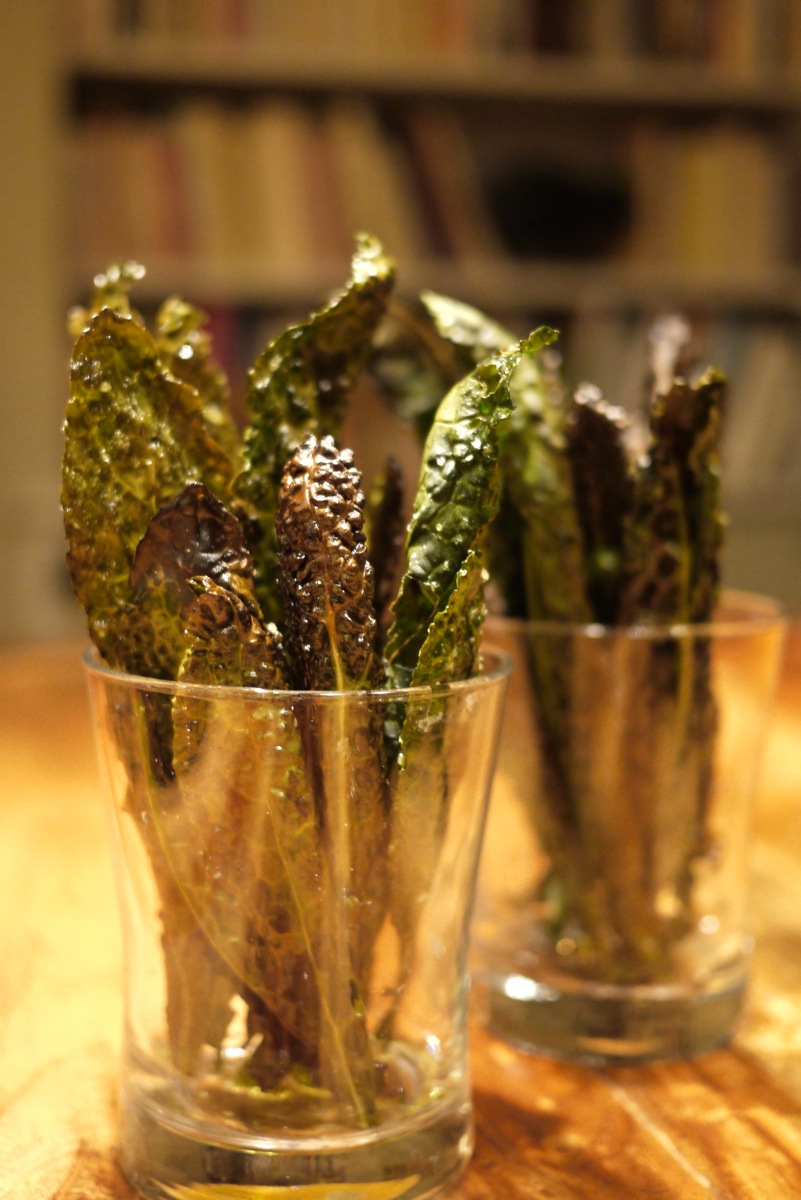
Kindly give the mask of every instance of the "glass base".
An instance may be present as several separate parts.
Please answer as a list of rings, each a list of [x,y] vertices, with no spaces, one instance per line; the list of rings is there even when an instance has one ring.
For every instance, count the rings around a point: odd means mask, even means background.
[[[727,970],[702,988],[676,985],[606,985],[563,977],[545,982],[517,974],[488,974],[475,980],[475,993],[485,1024],[491,1033],[525,1050],[599,1066],[642,1062],[650,1060],[688,1058],[729,1041],[742,1011],[746,987],[745,969]]]
[[[192,1200],[199,1195],[214,1197],[213,1184],[224,1185],[219,1194],[233,1200],[241,1186],[243,1200],[254,1196],[253,1188],[264,1188],[264,1198],[280,1196],[285,1188],[288,1200],[408,1200],[435,1196],[463,1171],[473,1153],[474,1135],[472,1105],[462,1097],[457,1104],[453,1097],[374,1130],[330,1136],[271,1136],[241,1133],[229,1139],[219,1129],[213,1137],[188,1120],[152,1105],[144,1096],[127,1092],[123,1097],[121,1123],[122,1167],[129,1181],[151,1200]]]

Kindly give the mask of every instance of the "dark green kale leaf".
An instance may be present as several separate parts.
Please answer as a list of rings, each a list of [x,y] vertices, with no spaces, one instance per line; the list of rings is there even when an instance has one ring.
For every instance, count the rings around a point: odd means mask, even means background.
[[[399,416],[414,426],[421,440],[425,440],[438,407],[445,394],[480,362],[505,350],[515,342],[514,336],[474,307],[430,291],[424,291],[417,301],[393,300],[389,307],[386,319],[377,332],[369,365],[371,373]]]
[[[623,553],[624,525],[631,503],[631,481],[625,439],[627,423],[623,410],[608,405],[596,388],[584,384],[578,391],[566,415],[566,449],[572,469],[573,485],[584,549],[587,597],[594,620],[603,624],[614,623],[617,618]]]
[[[478,551],[471,550],[459,571],[447,605],[432,620],[411,679],[412,687],[433,688],[430,698],[418,693],[412,700],[395,700],[388,714],[387,731],[390,750],[398,754],[392,770],[392,827],[389,853],[392,861],[390,913],[399,943],[399,970],[395,1004],[384,1023],[389,1029],[403,1003],[404,992],[413,974],[423,981],[431,979],[430,948],[420,944],[419,931],[436,879],[453,793],[453,783],[447,772],[448,707],[437,690],[443,684],[468,678],[478,670],[480,638],[485,613],[484,588],[486,577]]]
[[[720,444],[727,383],[721,372],[710,369],[694,384],[678,378],[666,395],[656,395],[651,402],[649,447],[635,466],[633,504],[626,532],[624,568],[625,578],[619,621],[630,623],[639,619],[648,622],[704,621],[710,618],[719,594],[721,552],[725,525],[721,503],[720,470]]]
[[[678,377],[665,395],[655,395],[651,403],[649,448],[637,465],[633,508],[625,546],[626,579],[620,620],[667,624],[710,621],[719,597],[721,555],[725,525],[721,502],[720,469],[721,426],[726,396],[726,378],[719,372],[709,369],[694,384]],[[707,840],[706,819],[712,776],[717,713],[711,678],[711,648],[706,637],[655,643],[651,666],[655,697],[651,705],[649,738],[652,746],[651,805],[646,815],[652,849],[649,878],[652,894],[672,889],[679,920],[688,921],[694,859],[704,852]],[[658,767],[660,763],[673,764],[670,770]]]
[[[173,296],[164,301],[156,316],[156,339],[162,361],[169,371],[177,378],[193,387],[201,398],[203,415],[208,432],[223,448],[236,468],[240,466],[241,438],[231,412],[230,386],[224,370],[213,360],[211,338],[205,327],[208,319],[203,311],[179,297]]]
[[[307,435],[338,437],[347,398],[369,355],[372,335],[384,312],[394,280],[394,267],[375,238],[359,234],[349,284],[336,298],[305,321],[282,332],[260,355],[249,374],[247,401],[251,423],[245,434],[244,467],[236,482],[237,495],[251,507],[261,525],[257,548],[257,583],[262,610],[270,620],[280,617],[280,602],[276,588],[275,517],[279,485],[285,464]]]
[[[690,619],[696,623],[711,620],[721,596],[721,567],[727,522],[723,507],[721,463],[721,447],[729,381],[720,371],[708,370],[689,390],[691,399],[690,406],[700,410],[685,471],[685,491],[689,525],[692,532],[694,549],[689,601]]]
[[[406,527],[404,508],[404,485],[401,467],[394,457],[389,456],[384,473],[375,481],[368,497],[365,518],[368,547],[367,555],[374,572],[374,607],[378,629],[379,642],[383,639],[391,601],[397,589],[403,563]]]
[[[488,577],[479,552],[474,549],[469,551],[463,565],[459,570],[447,605],[438,611],[432,620],[410,681],[410,686],[433,686],[471,678],[480,668],[479,650],[485,613],[484,590]]]
[[[524,563],[526,606],[531,619],[581,624],[615,619],[619,598],[623,529],[629,475],[619,413],[586,387],[576,400],[567,405],[532,376],[509,423],[502,449],[507,493],[518,514]],[[589,734],[581,744],[573,733],[593,696],[577,695],[576,675],[582,665],[573,663],[574,644],[570,638],[539,636],[535,630],[530,637],[529,671],[536,694],[546,782],[541,791],[547,799],[538,812],[539,834],[563,890],[573,895],[572,881],[578,874],[581,816],[583,747],[595,746]]]
[[[109,665],[126,667],[125,649],[118,636],[119,617],[130,606],[132,591],[129,576],[135,550],[154,514],[190,481],[203,481],[215,494],[225,497],[232,475],[232,465],[221,446],[206,433],[199,394],[164,370],[153,337],[135,320],[102,308],[79,337],[73,353],[70,396],[66,416],[61,500],[68,543],[67,559],[76,595],[88,616],[90,635]]]
[[[471,550],[477,549],[483,532],[497,511],[500,493],[499,451],[495,426],[511,413],[510,380],[523,355],[533,355],[555,335],[544,329],[499,356],[484,361],[450,391],[439,408],[424,448],[423,465],[407,539],[407,569],[393,607],[394,619],[387,638],[386,653],[395,683],[406,684],[412,676],[432,619],[447,606],[458,575]]]
[[[93,282],[94,288],[91,300],[87,307],[77,306],[70,310],[68,317],[68,330],[76,340],[90,323],[92,317],[105,308],[113,310],[120,316],[135,317],[140,324],[144,324],[143,318],[132,310],[129,295],[134,285],[145,277],[145,268],[133,260],[110,265],[105,271],[95,276]]]
[[[205,328],[208,318],[203,311],[179,297],[173,296],[164,301],[156,315],[155,337],[164,367],[178,379],[191,385],[201,397],[204,417],[209,433],[223,448],[238,468],[241,449],[241,439],[230,411],[230,388],[225,372],[212,358],[211,338]],[[134,317],[140,325],[146,325],[143,317],[131,308],[130,291],[146,274],[145,268],[134,260],[112,265],[94,278],[94,290],[88,307],[73,307],[68,316],[68,328],[76,340],[86,328],[92,317],[106,307],[121,316]]]
[[[546,386],[536,366],[527,363],[528,373],[523,383],[516,388],[514,411],[503,432],[501,455],[505,494],[519,517],[527,616],[532,619],[551,619],[583,622],[590,619],[584,549],[566,430],[566,410],[562,399]]]
[[[449,344],[459,363],[462,375],[467,373],[486,359],[502,353],[512,347],[517,339],[504,327],[473,306],[427,289],[421,293],[421,301],[429,314],[441,338]]]
[[[484,611],[484,573],[480,553],[482,536],[497,510],[500,487],[497,426],[511,411],[510,380],[523,355],[535,354],[550,331],[540,331],[525,342],[482,364],[451,390],[439,408],[426,443],[420,481],[407,541],[407,570],[394,606],[395,618],[385,645],[394,683],[434,686],[467,677],[476,670]],[[434,693],[428,701],[423,697],[394,703],[387,725],[387,741],[393,764],[391,857],[395,864],[389,910],[400,942],[398,1005],[412,974],[426,971],[419,943],[420,923],[432,888],[452,795],[442,750],[447,735],[446,704]],[[391,1025],[396,1010],[386,1019]]]

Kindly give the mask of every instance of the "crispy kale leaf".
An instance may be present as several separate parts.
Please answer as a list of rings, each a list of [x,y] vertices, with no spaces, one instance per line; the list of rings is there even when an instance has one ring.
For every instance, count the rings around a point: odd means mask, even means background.
[[[480,661],[479,649],[485,613],[484,590],[488,577],[477,550],[471,549],[457,574],[448,604],[437,612],[431,622],[410,681],[410,687],[431,686],[441,683],[467,679],[479,671]]]
[[[416,303],[393,302],[388,319],[379,331],[371,363],[372,373],[391,401],[396,411],[415,426],[422,439],[427,436],[443,395],[482,362],[510,348],[516,340],[511,332],[476,308],[432,291],[424,291]],[[562,407],[562,384],[557,371],[543,354],[525,359],[509,383],[514,409],[513,418],[498,429],[503,459],[507,458],[505,443],[510,442],[496,518],[485,532],[482,548],[494,593],[494,607],[519,617],[526,614],[523,536],[515,502],[510,498],[509,490],[520,473],[537,474],[537,463],[524,466],[536,416],[547,422],[548,412]],[[544,350],[556,337],[555,331],[542,338],[540,350]],[[532,453],[542,452],[538,445]],[[517,491],[525,492],[525,483]]]
[[[87,307],[77,306],[70,310],[68,317],[68,329],[76,340],[89,324],[92,317],[105,308],[110,309],[125,317],[135,316],[140,324],[144,323],[142,318],[132,310],[129,295],[134,285],[145,276],[145,268],[133,260],[110,265],[106,271],[98,274],[93,280],[94,288],[91,300]]]
[[[176,1064],[190,1070],[201,1043],[220,1044],[230,1017],[229,1001],[237,989],[242,992],[253,971],[240,960],[244,948],[253,944],[247,930],[240,943],[215,904],[227,898],[214,871],[233,869],[238,886],[245,887],[244,865],[231,850],[228,838],[241,832],[252,812],[243,812],[243,791],[238,789],[238,772],[252,785],[254,772],[229,754],[250,749],[234,738],[220,750],[220,711],[243,711],[235,705],[222,709],[189,696],[175,698],[154,692],[143,696],[139,716],[148,747],[149,773],[134,794],[137,819],[148,849],[161,902],[167,988],[168,1031]],[[199,483],[188,485],[175,501],[163,507],[150,523],[135,555],[131,575],[133,599],[119,629],[128,662],[149,664],[158,658],[168,676],[201,683],[283,686],[279,647],[274,636],[262,627],[253,593],[253,570],[238,521]],[[273,1042],[280,1028],[281,1044],[301,1035],[275,1020],[271,1032]],[[207,786],[217,789],[210,798],[197,782],[208,768]],[[204,816],[220,824],[203,825]],[[231,852],[226,865],[219,856]],[[201,992],[187,986],[188,977]]]
[[[650,444],[635,473],[635,498],[627,537],[621,619],[651,623],[705,622],[711,619],[719,596],[721,555],[724,526],[720,486],[720,435],[726,396],[726,380],[718,371],[708,370],[694,383],[678,378],[664,395],[657,393],[651,403]],[[706,817],[713,770],[714,739],[717,719],[711,676],[711,648],[706,637],[655,646],[650,674],[657,682],[652,710],[652,758],[650,822],[651,862],[648,882],[653,896],[669,889],[675,898],[679,924],[689,918],[693,862],[707,847]],[[673,764],[670,769],[659,770],[659,763]]]
[[[179,297],[173,296],[164,301],[156,316],[156,338],[160,355],[164,364],[176,378],[192,386],[201,398],[204,422],[210,435],[221,445],[234,465],[238,468],[241,452],[241,438],[230,409],[231,402],[229,382],[223,369],[213,360],[211,339],[205,327],[208,317],[203,311]]]
[[[285,614],[287,650],[300,687],[321,690],[344,690],[367,687],[376,681],[380,669],[375,648],[376,624],[373,607],[373,572],[367,559],[360,472],[354,467],[352,451],[339,451],[331,437],[319,439],[311,435],[298,447],[284,470],[276,519],[279,554],[279,582]]]
[[[450,391],[441,404],[426,441],[421,475],[407,538],[407,569],[393,607],[394,619],[387,638],[386,651],[395,682],[406,684],[413,674],[431,621],[448,605],[458,575],[470,552],[478,547],[484,529],[498,509],[500,486],[497,437],[493,429],[511,412],[510,381],[523,355],[533,355],[552,336],[550,330],[541,330],[503,354],[482,363]]]
[[[539,372],[530,370],[523,384],[517,388],[515,409],[504,431],[501,454],[505,493],[518,519],[527,613],[528,617],[582,621],[590,616],[586,590],[585,558],[572,469],[568,451],[565,408],[561,400],[545,387]]]
[[[363,1013],[373,944],[384,913],[384,864],[388,829],[386,784],[381,713],[374,704],[345,703],[344,699],[317,712],[313,723],[301,709],[299,717],[325,850],[322,959],[324,977],[332,983],[328,1004],[334,1018],[330,1029],[347,1045],[352,1073],[359,1079],[359,1095],[370,1096],[371,1061]],[[371,567],[366,557],[361,480],[350,451],[339,451],[331,438],[309,436],[298,448],[284,471],[277,511],[280,584],[285,613],[287,652],[302,687],[349,692],[372,688],[380,679]],[[351,981],[347,992],[340,987],[343,980]]]
[[[446,393],[480,362],[509,348],[516,340],[512,334],[475,308],[432,291],[424,291],[417,301],[394,299],[389,307],[387,318],[377,332],[369,364],[371,374],[400,416],[414,426],[422,441],[426,438],[440,402]]]
[[[665,395],[655,394],[650,407],[650,443],[636,465],[631,516],[626,529],[623,590],[619,621],[702,621],[710,618],[718,598],[720,562],[724,526],[720,488],[720,438],[727,383],[721,373],[710,369],[694,384],[678,378]]]
[[[484,574],[479,548],[485,528],[496,512],[500,485],[497,426],[510,412],[509,382],[523,355],[537,353],[544,331],[504,353],[479,365],[448,393],[440,406],[426,442],[421,476],[407,541],[407,570],[394,606],[395,620],[388,634],[386,649],[394,683],[418,686],[440,685],[470,676],[478,661],[480,633],[484,615]],[[450,790],[441,749],[447,733],[444,702],[434,694],[430,699],[395,704],[388,715],[387,735],[390,757],[394,758],[391,857],[396,867],[390,873],[394,886],[389,904],[400,947],[398,1003],[421,954],[419,940],[420,919],[432,886],[448,817]]]
[[[567,413],[565,424],[566,450],[571,466],[573,486],[584,552],[583,561],[587,601],[594,620],[604,624],[613,623],[617,618],[622,565],[625,516],[631,509],[631,480],[624,438],[627,424],[623,411],[607,404],[597,389],[587,386],[579,389]]]
[[[289,1065],[304,1066],[341,1107],[342,1117],[367,1125],[373,1120],[375,1080],[362,1012],[353,1002],[358,966],[348,961],[349,945],[339,925],[346,919],[361,933],[358,899],[359,863],[351,871],[355,884],[340,879],[343,826],[335,822],[344,814],[320,812],[320,786],[331,795],[328,755],[322,785],[318,760],[309,759],[304,745],[304,709],[275,693],[223,704],[193,696],[180,697],[175,706],[177,776],[182,804],[154,814],[177,878],[211,945],[227,966],[249,1008],[248,1026],[260,1043],[248,1066],[251,1074],[266,1088],[278,1084]],[[284,682],[277,673],[272,637],[243,598],[205,578],[192,581],[198,601],[188,620],[192,640],[181,674],[183,681],[276,688]],[[335,959],[344,946],[345,962]]]
[[[195,599],[186,611],[186,646],[178,675],[179,681],[214,686],[235,686],[282,690],[288,687],[281,635],[276,628],[263,622],[256,606],[250,602],[245,591],[231,586],[230,577],[208,574],[190,578],[189,587]],[[197,725],[189,725],[185,731],[197,737]],[[180,732],[176,728],[176,743]]]
[[[105,660],[112,665],[127,667],[126,648],[118,636],[119,618],[133,599],[129,575],[134,553],[152,516],[190,481],[204,482],[215,494],[224,496],[232,476],[232,465],[223,448],[206,432],[199,395],[189,385],[179,382],[163,368],[154,339],[138,321],[101,308],[78,338],[73,354],[70,397],[66,416],[62,487],[62,506],[68,543],[68,563],[76,595],[87,613],[90,633]],[[163,673],[156,660],[148,665],[147,674]]]
[[[486,359],[498,355],[511,347],[516,340],[513,334],[484,313],[472,306],[427,289],[421,295],[421,301],[434,324],[440,337],[447,342],[460,365],[462,373],[467,373]]]
[[[404,510],[404,482],[400,465],[393,456],[389,456],[384,473],[375,481],[368,497],[365,518],[368,546],[368,558],[374,571],[374,606],[380,644],[383,640],[386,623],[389,618],[389,607],[397,589],[403,563],[406,526]]]
[[[298,730],[289,705],[277,697],[218,701],[188,693],[177,698],[174,705],[176,770],[182,802],[154,814],[173,868],[187,898],[207,936],[236,979],[257,995],[285,1031],[313,1054],[319,1028],[315,958],[319,921],[319,865],[317,839]],[[179,677],[184,682],[279,689],[285,683],[276,659],[274,639],[242,596],[206,578],[193,581],[195,601],[188,618],[189,645]]]
[[[240,523],[202,483],[190,483],[152,518],[134,553],[129,579],[131,591],[130,603],[120,616],[118,644],[123,648],[127,669],[140,674],[154,674],[154,663],[158,666],[159,677],[176,679],[186,648],[185,617],[194,600],[193,578],[203,576],[238,594],[254,612],[258,612],[253,580],[253,565]]]
[[[278,491],[285,464],[308,434],[338,436],[347,396],[367,359],[372,335],[384,311],[394,279],[394,267],[375,238],[360,234],[352,264],[352,276],[346,288],[323,309],[280,334],[260,355],[249,374],[247,397],[251,423],[245,434],[244,467],[236,482],[237,495],[251,506],[259,521],[261,533],[257,552],[257,583],[262,610],[269,619],[280,617],[280,603],[276,588],[276,550],[274,525]]]

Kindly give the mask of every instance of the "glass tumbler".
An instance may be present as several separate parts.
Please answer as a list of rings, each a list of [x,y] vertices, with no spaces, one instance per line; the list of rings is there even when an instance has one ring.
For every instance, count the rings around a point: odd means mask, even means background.
[[[687,1057],[727,1040],[743,1007],[750,942],[745,922],[748,839],[754,794],[783,643],[784,623],[777,604],[766,598],[730,592],[711,624],[612,628],[498,619],[487,624],[487,639],[511,655],[515,663],[492,798],[476,912],[474,979],[482,1015],[491,1030],[523,1048],[594,1063]]]
[[[288,1196],[330,1200],[382,1200],[433,1195],[463,1168],[472,1152],[473,1122],[466,1047],[467,938],[509,662],[487,653],[481,675],[443,687],[342,693],[284,692],[178,684],[134,677],[105,668],[91,652],[86,658],[97,740],[108,797],[124,946],[125,1023],[121,1089],[121,1158],[126,1175],[148,1198]]]

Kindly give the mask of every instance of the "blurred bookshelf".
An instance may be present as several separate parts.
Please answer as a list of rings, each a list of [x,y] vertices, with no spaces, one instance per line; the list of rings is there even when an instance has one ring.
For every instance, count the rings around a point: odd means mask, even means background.
[[[560,307],[566,294],[584,303],[628,301],[720,304],[721,297],[796,314],[801,304],[800,233],[794,200],[801,105],[801,7],[796,0],[474,0],[296,0],[71,0],[66,6],[64,82],[72,107],[73,276],[77,287],[99,260],[123,254],[146,260],[153,282],[176,271],[230,301],[265,303],[314,298],[346,261],[354,228],[364,224],[382,236],[415,285],[420,278],[461,287],[476,303],[503,295],[508,308]]]
[[[321,303],[345,279],[353,232],[362,227],[377,233],[399,264],[398,288],[408,295],[426,286],[474,303],[523,333],[544,319],[560,327],[568,382],[593,379],[614,402],[635,406],[641,393],[649,324],[665,309],[684,310],[696,327],[700,356],[729,371],[733,385],[728,437],[731,583],[775,592],[801,611],[801,472],[794,449],[801,443],[801,70],[801,0],[336,0],[47,0],[59,33],[50,56],[60,178],[55,224],[60,250],[49,280],[62,306],[85,298],[93,275],[110,262],[133,257],[148,267],[136,298],[145,306],[180,291],[209,310],[226,364],[235,376],[279,323]],[[25,21],[23,0],[9,0]]]

